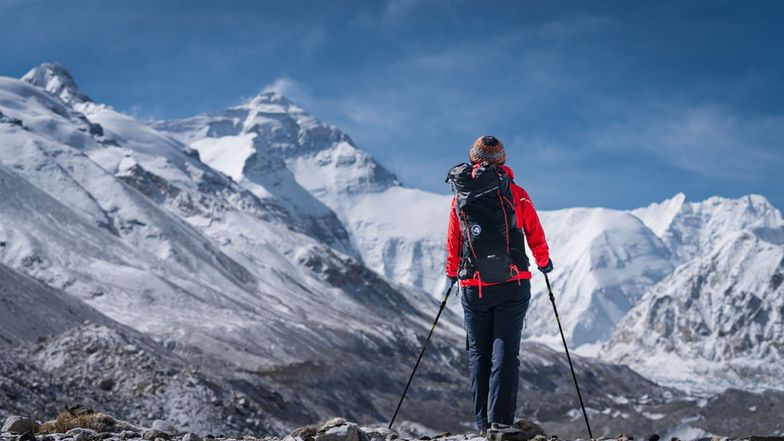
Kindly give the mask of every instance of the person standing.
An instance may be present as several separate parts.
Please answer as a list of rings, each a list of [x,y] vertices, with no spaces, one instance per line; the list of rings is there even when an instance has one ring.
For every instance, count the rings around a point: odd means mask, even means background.
[[[483,432],[493,423],[513,424],[516,409],[519,373],[519,351],[522,327],[531,297],[529,263],[523,241],[527,242],[539,271],[547,273],[554,269],[544,232],[530,197],[524,189],[514,183],[514,173],[506,164],[506,155],[503,144],[495,136],[482,136],[473,143],[469,151],[470,162],[456,166],[450,172],[446,180],[452,184],[454,195],[448,224],[446,274],[451,283],[459,282],[462,293],[461,300],[464,311],[474,412],[478,429]]]

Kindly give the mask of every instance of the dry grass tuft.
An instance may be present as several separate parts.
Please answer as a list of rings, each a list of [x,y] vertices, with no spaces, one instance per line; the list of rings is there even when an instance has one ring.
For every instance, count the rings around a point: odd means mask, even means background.
[[[44,422],[41,426],[40,425],[37,429],[36,433],[41,433],[48,434],[56,432],[55,422],[56,421],[52,420]]]
[[[115,425],[115,419],[107,414],[99,413],[90,413],[77,415],[68,410],[60,412],[54,422],[54,428],[56,432],[63,433],[75,428],[83,428],[95,430],[97,432],[105,432]]]

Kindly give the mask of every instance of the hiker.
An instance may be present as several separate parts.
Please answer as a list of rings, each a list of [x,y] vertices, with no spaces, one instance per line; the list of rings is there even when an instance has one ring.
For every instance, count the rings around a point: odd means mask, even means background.
[[[470,163],[458,165],[450,171],[447,181],[452,183],[454,193],[448,228],[446,274],[451,283],[459,282],[462,294],[474,411],[478,429],[483,432],[493,423],[512,425],[514,419],[518,387],[519,363],[518,356],[522,329],[530,298],[530,278],[529,265],[524,246],[526,239],[540,272],[547,273],[553,269],[544,232],[530,198],[526,191],[514,183],[514,173],[505,163],[506,155],[501,141],[492,136],[482,136],[474,142],[469,151]]]

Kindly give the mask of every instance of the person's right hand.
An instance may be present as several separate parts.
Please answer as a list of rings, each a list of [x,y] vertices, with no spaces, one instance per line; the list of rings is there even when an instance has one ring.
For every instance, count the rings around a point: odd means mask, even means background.
[[[458,280],[459,279],[455,276],[449,276],[447,275],[446,277],[448,281],[449,284],[451,285],[455,284]]]

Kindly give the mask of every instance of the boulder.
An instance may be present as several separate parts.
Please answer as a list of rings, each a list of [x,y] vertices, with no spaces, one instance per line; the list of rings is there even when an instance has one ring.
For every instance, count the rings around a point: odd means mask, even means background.
[[[383,441],[395,439],[399,436],[395,431],[388,429],[384,427],[361,427],[360,435],[364,434],[368,441]]]
[[[77,440],[81,439],[82,440],[87,440],[95,438],[97,434],[97,432],[91,429],[83,428],[75,428],[68,430],[65,434],[66,437],[71,437]]]
[[[32,419],[21,416],[13,415],[6,419],[1,431],[16,434],[23,434],[27,432],[35,432],[38,428],[36,423]]]
[[[490,428],[486,432],[486,438],[490,441],[528,441],[529,438],[526,437],[524,432],[516,427],[497,423],[493,423]]]
[[[344,419],[343,424],[330,428],[323,432],[320,430],[315,437],[315,441],[360,441],[360,435],[358,426],[353,423],[345,423]]]
[[[144,429],[141,434],[143,439],[150,441],[153,441],[160,438],[161,439],[167,440],[171,438],[170,434],[153,429]]]
[[[159,419],[155,419],[152,424],[152,430],[163,433],[170,436],[175,434],[177,432],[175,428],[169,423]]]
[[[346,423],[346,419],[340,417],[336,417],[329,420],[322,425],[318,430],[318,432],[325,432],[330,429],[336,427],[347,424]]]
[[[297,439],[297,438],[303,441],[312,441],[317,433],[318,432],[316,428],[311,426],[304,426],[293,430],[289,435],[293,438]]]
[[[188,432],[190,433],[187,433],[183,436],[181,441],[202,441],[200,437],[198,435]]]
[[[537,424],[533,422],[524,420],[518,420],[511,426],[521,431],[522,431],[526,440],[529,440],[541,435],[542,436],[546,437],[547,435],[543,428]]]

